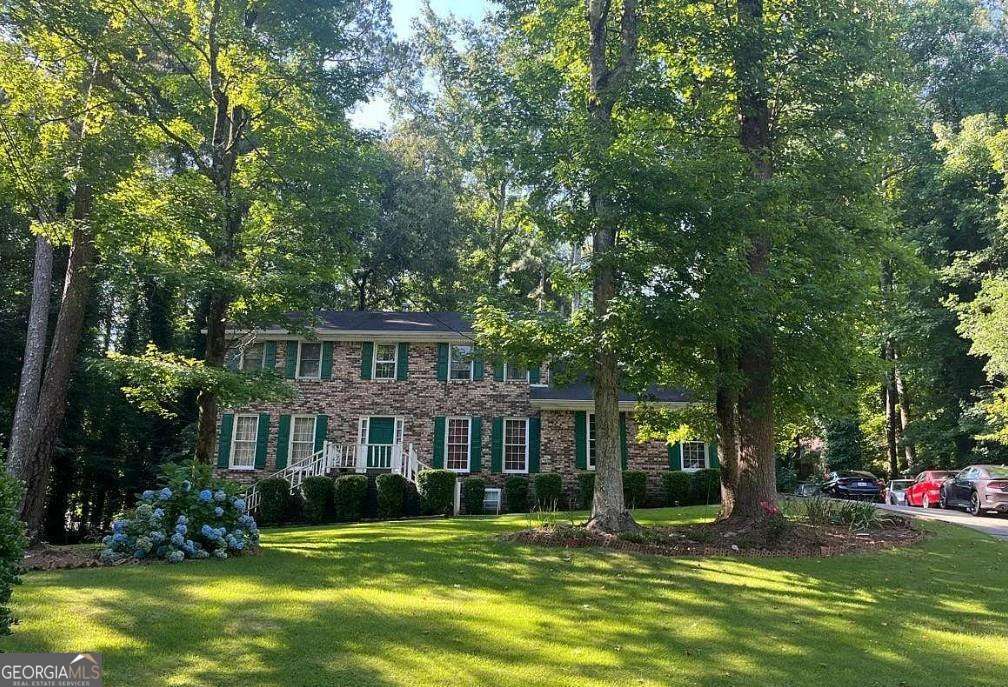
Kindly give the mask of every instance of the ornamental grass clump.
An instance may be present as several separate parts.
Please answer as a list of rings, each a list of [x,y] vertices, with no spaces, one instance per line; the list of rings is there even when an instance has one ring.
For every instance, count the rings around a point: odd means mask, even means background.
[[[215,478],[205,466],[189,464],[180,466],[170,466],[161,479],[166,485],[159,490],[144,491],[137,506],[113,521],[111,533],[102,539],[103,548],[99,556],[102,563],[111,564],[128,559],[144,559],[163,560],[176,563],[187,559],[226,558],[246,552],[258,544],[259,532],[256,520],[248,513],[246,501],[238,495],[239,485]]]

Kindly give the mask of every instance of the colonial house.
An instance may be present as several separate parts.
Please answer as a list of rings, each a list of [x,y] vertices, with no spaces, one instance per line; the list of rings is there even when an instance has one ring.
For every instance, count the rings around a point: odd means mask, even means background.
[[[384,312],[328,311],[320,313],[315,328],[307,336],[279,328],[232,333],[231,364],[247,372],[267,368],[292,381],[297,393],[290,402],[225,409],[220,418],[217,471],[239,481],[252,482],[277,472],[293,482],[305,474],[397,470],[412,480],[417,470],[428,466],[484,478],[489,486],[500,486],[508,475],[559,472],[568,491],[574,490],[577,471],[594,470],[594,426],[592,390],[588,383],[552,384],[548,367],[528,369],[508,362],[487,362],[474,350],[471,325],[457,312]],[[699,441],[670,445],[662,441],[637,441],[634,411],[639,397],[625,393],[620,395],[622,456],[625,469],[647,472],[652,489],[658,487],[662,470],[695,470],[718,465],[716,447]],[[653,387],[645,396],[650,403],[681,405],[687,402],[683,391]]]

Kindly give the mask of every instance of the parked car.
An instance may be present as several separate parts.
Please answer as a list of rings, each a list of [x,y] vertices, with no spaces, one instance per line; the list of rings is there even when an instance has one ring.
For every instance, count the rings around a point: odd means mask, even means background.
[[[939,507],[941,487],[945,480],[953,476],[955,471],[926,470],[918,474],[912,486],[906,490],[906,506],[919,506],[925,508]]]
[[[885,492],[885,502],[891,505],[907,505],[906,494],[906,490],[914,484],[914,480],[907,479],[889,480]]]
[[[819,494],[820,486],[818,483],[810,482],[801,482],[796,485],[794,495],[798,497],[811,497]]]
[[[849,499],[880,501],[886,484],[867,471],[840,471],[830,473],[821,487],[822,493],[831,497]]]
[[[987,511],[1008,512],[1008,466],[984,465],[973,465],[965,468],[943,483],[940,494],[940,503],[943,508],[965,508],[971,515],[979,516]]]

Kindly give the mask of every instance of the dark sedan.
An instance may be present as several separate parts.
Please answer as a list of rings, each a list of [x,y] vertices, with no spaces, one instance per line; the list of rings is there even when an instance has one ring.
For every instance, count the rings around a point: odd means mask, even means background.
[[[863,471],[837,471],[829,474],[826,480],[821,487],[821,492],[829,497],[860,500],[881,501],[885,486],[883,482],[870,473]]]
[[[1008,467],[993,465],[973,465],[963,469],[953,477],[946,480],[941,486],[940,501],[942,508],[963,508],[972,515],[978,516],[987,511],[1008,512]]]

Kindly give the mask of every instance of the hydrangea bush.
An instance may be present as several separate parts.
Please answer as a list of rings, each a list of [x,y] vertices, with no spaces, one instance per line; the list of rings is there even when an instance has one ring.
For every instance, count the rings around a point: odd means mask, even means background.
[[[211,557],[222,559],[245,552],[258,544],[259,533],[256,521],[247,511],[247,503],[238,494],[240,487],[235,483],[214,478],[211,471],[203,466],[189,464],[180,466],[170,466],[161,480],[165,485],[162,489],[144,491],[137,506],[113,522],[111,533],[104,537],[100,558],[106,565],[126,558],[166,560],[177,564],[187,558],[203,559]]]

